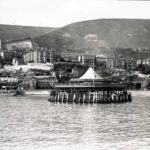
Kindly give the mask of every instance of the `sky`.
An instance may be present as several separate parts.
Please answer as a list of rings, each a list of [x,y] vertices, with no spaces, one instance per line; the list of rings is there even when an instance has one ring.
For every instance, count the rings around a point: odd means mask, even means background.
[[[106,1],[98,0],[0,0],[0,24],[26,25],[29,26],[40,26],[57,27],[61,27],[71,23],[88,20],[106,18],[129,18],[134,19],[132,18],[145,19],[150,19],[150,1],[129,1],[105,0]]]

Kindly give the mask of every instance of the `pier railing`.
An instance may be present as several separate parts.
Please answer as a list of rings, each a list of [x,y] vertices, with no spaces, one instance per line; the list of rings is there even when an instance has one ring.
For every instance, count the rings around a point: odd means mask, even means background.
[[[89,83],[85,84],[87,83],[83,84],[79,84],[75,83],[77,84],[57,84],[56,83],[55,88],[78,88],[76,87],[82,88],[83,87],[84,88],[89,87],[89,88],[104,87],[121,87],[122,88],[127,86],[123,84],[121,84],[117,83],[119,84],[111,83],[94,83],[96,84]]]

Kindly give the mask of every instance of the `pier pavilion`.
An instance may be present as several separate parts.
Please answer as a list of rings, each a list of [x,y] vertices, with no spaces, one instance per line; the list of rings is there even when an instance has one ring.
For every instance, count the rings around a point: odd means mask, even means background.
[[[56,84],[54,90],[51,91],[49,97],[49,101],[58,102],[66,102],[85,103],[113,103],[126,102],[131,101],[131,94],[126,90],[126,86],[121,84],[114,81],[109,80],[105,79],[100,76],[91,68],[89,68],[85,74],[79,78],[77,79],[72,79],[66,84]]]

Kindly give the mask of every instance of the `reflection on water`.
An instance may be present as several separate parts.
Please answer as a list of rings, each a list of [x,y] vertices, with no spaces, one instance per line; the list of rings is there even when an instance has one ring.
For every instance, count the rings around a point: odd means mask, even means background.
[[[22,150],[26,149],[29,150],[38,149],[42,150],[53,149],[87,149],[98,149],[105,150],[112,149],[116,150],[128,149],[133,150],[150,149],[150,102],[149,98],[134,98],[133,103],[115,104],[74,104],[54,103],[50,103],[47,101],[47,97],[0,97],[0,149]]]

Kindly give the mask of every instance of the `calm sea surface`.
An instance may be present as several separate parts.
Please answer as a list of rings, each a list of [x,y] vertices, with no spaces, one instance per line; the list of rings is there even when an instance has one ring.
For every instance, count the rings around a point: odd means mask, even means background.
[[[40,96],[40,97],[27,96],[25,97],[0,97],[0,150],[63,150],[61,149],[70,150],[75,150],[79,149],[86,150],[92,149],[101,150],[128,150],[150,150],[150,98],[146,97],[134,97],[133,101],[132,103],[118,104],[93,104],[88,105],[82,104],[73,104],[53,103],[49,103],[46,96],[44,97]]]

